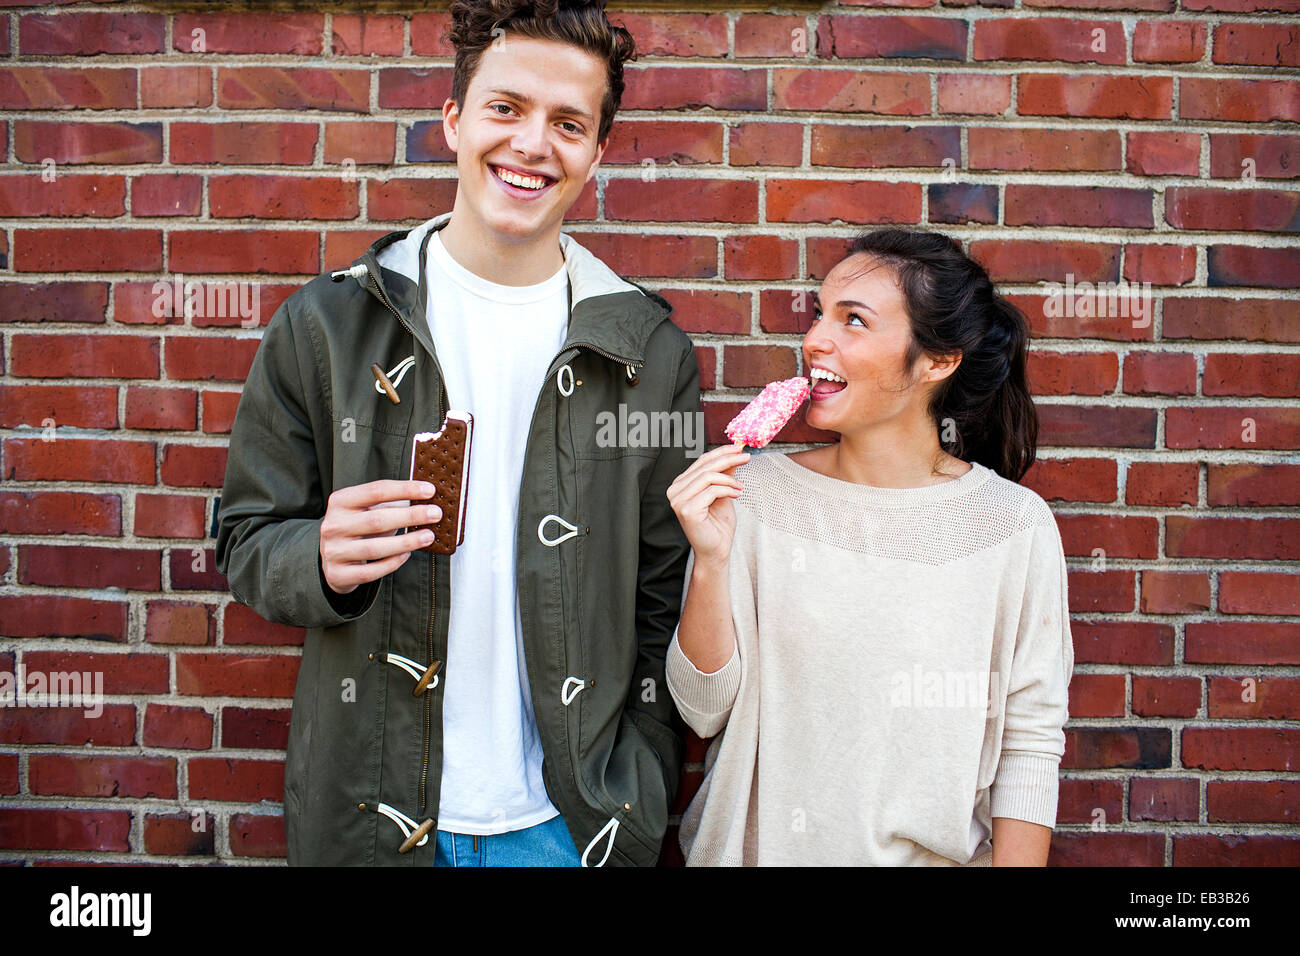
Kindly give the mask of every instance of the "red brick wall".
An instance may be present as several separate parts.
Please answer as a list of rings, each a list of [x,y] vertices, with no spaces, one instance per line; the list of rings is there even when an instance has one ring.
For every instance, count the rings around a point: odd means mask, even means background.
[[[646,5],[622,16],[642,48],[599,181],[573,209],[571,231],[618,269],[664,291],[698,346],[712,439],[756,386],[799,370],[790,291],[814,287],[849,235],[875,223],[926,224],[960,238],[1027,311],[1034,333],[1031,373],[1043,424],[1041,460],[1025,480],[1056,509],[1068,556],[1077,662],[1053,860],[1059,864],[1298,864],[1300,720],[1300,517],[1300,253],[1298,0],[1007,0],[982,4],[867,1],[773,13]],[[259,338],[236,317],[154,315],[153,282],[184,277],[259,283],[262,324],[287,294],[318,271],[346,265],[374,238],[450,208],[454,171],[436,118],[451,81],[444,13],[407,11],[190,12],[150,3],[0,4],[0,270],[0,464],[0,670],[103,670],[108,704],[96,720],[76,710],[0,709],[0,862],[281,857],[282,764],[302,632],[268,624],[228,598],[207,538],[238,392]],[[1062,282],[1151,282],[1152,321],[1050,316],[1043,282]],[[694,743],[684,799],[698,782],[702,747]]]

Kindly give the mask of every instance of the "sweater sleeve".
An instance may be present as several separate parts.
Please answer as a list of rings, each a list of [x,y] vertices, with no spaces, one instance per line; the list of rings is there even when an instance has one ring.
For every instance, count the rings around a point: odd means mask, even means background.
[[[737,696],[741,674],[741,663],[738,647],[733,649],[731,657],[721,669],[707,673],[697,669],[682,649],[675,629],[666,658],[666,679],[668,688],[684,721],[702,738],[712,737],[722,730],[726,724]],[[694,559],[693,550],[688,558],[683,596],[683,610],[688,592]],[[732,589],[736,575],[733,569],[731,576]]]
[[[1065,747],[1064,726],[1068,718],[1068,686],[1073,666],[1073,649],[1068,606],[1067,569],[1059,532],[1049,510],[1047,520],[1034,528],[1026,585],[1009,673],[1006,677],[1005,719],[1000,757],[990,795],[990,816],[1019,819],[1049,827],[1055,826],[1058,794],[1058,768]]]
[[[728,662],[720,669],[709,674],[697,669],[681,648],[675,631],[666,657],[666,677],[668,688],[684,721],[702,738],[714,737],[726,726],[737,699],[746,663],[743,648],[757,646],[757,630],[754,555],[754,524],[742,498],[735,504],[737,521],[729,565],[729,590],[736,645]],[[693,550],[688,559],[683,601],[684,608],[694,564]],[[749,465],[742,465],[735,473],[743,480],[749,478]],[[756,493],[755,480],[749,480],[745,494]]]

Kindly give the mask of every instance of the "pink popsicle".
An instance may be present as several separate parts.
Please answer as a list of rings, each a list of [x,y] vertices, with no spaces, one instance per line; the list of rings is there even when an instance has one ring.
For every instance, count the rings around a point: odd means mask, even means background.
[[[742,442],[749,447],[760,449],[770,442],[810,395],[810,381],[804,377],[796,377],[787,380],[771,383],[730,422],[726,429],[726,435],[734,442]]]

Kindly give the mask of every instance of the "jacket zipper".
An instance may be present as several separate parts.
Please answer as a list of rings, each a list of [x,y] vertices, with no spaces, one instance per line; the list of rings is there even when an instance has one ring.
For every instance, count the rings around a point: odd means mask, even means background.
[[[432,689],[424,693],[424,720],[423,753],[418,791],[419,795],[418,813],[424,814],[427,802],[426,782],[430,756],[431,734]],[[436,557],[430,554],[430,586],[431,606],[427,629],[426,650],[426,660],[434,661],[434,648],[436,609]],[[393,305],[378,282],[373,266],[367,270],[371,285],[382,302],[414,339],[418,339],[413,328]],[[449,403],[440,366],[435,355],[434,360],[439,372],[440,402],[437,408],[437,417],[440,421]]]
[[[424,696],[424,726],[423,755],[419,786],[419,813],[424,814],[426,803],[426,777],[430,758],[432,689],[426,689]],[[434,626],[436,607],[436,567],[433,556],[430,554],[430,584],[431,606],[427,634],[427,660],[434,660]]]
[[[615,355],[598,347],[593,344],[585,342],[577,342],[566,345],[554,358],[558,358],[565,351],[572,348],[587,348],[611,360],[627,365],[631,365],[635,367],[644,367],[644,362],[633,361],[624,356]]]

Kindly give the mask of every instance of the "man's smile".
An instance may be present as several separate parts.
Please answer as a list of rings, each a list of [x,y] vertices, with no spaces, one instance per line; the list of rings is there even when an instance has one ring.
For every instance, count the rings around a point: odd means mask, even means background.
[[[492,174],[492,178],[498,183],[507,194],[515,198],[526,200],[534,199],[547,192],[558,180],[540,173],[530,173],[509,167],[488,163],[488,167]]]

